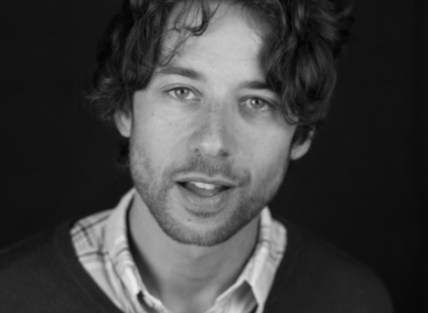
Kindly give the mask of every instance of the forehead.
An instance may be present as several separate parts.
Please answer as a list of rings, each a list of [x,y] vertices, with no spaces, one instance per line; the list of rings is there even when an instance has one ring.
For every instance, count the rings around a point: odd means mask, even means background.
[[[237,52],[240,45],[244,50],[251,46],[256,49],[255,53],[259,54],[262,44],[262,37],[265,32],[264,29],[251,12],[240,5],[227,3],[209,2],[209,4],[205,7],[187,3],[179,3],[173,9],[168,19],[162,43],[162,54],[163,63],[167,63],[172,60],[179,58],[185,51],[188,52],[196,47],[203,50],[211,50],[215,44],[218,48],[219,43],[224,49],[224,56],[233,49]]]

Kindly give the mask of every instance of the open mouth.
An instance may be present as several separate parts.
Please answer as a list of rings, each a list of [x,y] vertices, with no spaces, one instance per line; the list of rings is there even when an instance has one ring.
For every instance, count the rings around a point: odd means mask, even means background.
[[[194,181],[185,181],[181,182],[178,182],[179,185],[187,190],[200,197],[213,197],[231,188],[230,186],[200,182]]]

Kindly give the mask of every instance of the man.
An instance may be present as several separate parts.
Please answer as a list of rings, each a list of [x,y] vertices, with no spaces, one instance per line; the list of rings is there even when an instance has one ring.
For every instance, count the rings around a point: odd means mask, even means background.
[[[128,161],[135,188],[126,194],[115,209],[66,223],[4,252],[0,266],[0,312],[172,312],[176,313],[219,312],[392,312],[387,292],[369,271],[341,252],[297,229],[287,221],[274,219],[266,206],[277,191],[291,161],[299,159],[308,151],[316,126],[325,116],[335,80],[334,61],[348,35],[350,15],[328,0],[204,1],[166,1],[133,0],[125,2],[121,12],[110,24],[100,49],[99,64],[90,96],[104,118],[114,122],[125,142],[124,159]]]

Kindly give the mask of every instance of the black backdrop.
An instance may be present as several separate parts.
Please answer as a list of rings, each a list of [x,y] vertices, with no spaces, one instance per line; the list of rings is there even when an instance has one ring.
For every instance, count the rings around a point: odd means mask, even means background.
[[[385,282],[391,293],[397,312],[428,312],[426,301],[428,297],[426,278],[428,272],[427,245],[427,230],[428,126],[428,7],[426,0],[357,0],[355,11],[357,22],[355,28],[356,40],[339,62],[339,82],[330,117],[307,156],[295,164],[271,207],[277,212],[344,249],[373,268]],[[90,79],[97,41],[106,23],[120,5],[120,0],[46,0],[38,1],[22,0],[18,1],[3,1],[0,5],[0,82],[1,124],[0,183],[1,188],[0,247],[4,247],[67,218],[112,207],[123,193],[131,186],[129,178],[115,167],[117,140],[115,132],[102,124],[85,107],[80,91]]]

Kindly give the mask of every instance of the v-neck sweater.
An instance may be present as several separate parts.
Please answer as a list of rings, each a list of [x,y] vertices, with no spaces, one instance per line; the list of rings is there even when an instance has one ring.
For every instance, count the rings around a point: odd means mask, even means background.
[[[372,271],[339,249],[315,237],[308,232],[299,229],[287,220],[275,217],[285,225],[288,239],[287,248],[277,272],[263,312],[274,313],[389,313],[393,311],[388,292],[382,283]],[[82,266],[76,256],[70,236],[70,228],[73,222],[71,220],[0,252],[0,312],[5,313],[71,312],[88,313],[122,313],[98,286]]]

